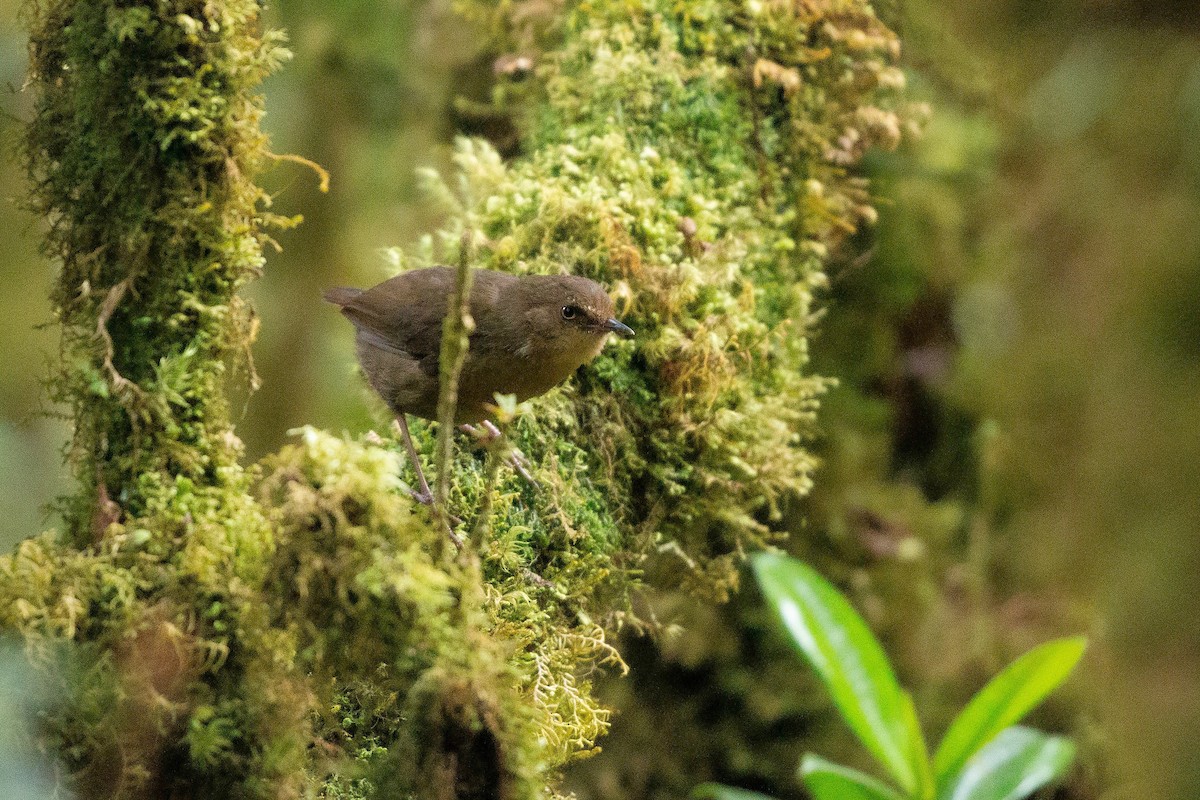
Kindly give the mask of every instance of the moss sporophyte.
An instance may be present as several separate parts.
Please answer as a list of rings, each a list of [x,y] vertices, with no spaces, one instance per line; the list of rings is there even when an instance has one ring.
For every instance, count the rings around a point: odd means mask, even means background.
[[[527,456],[539,490],[472,447],[437,448],[446,426],[413,424],[413,444],[422,459],[445,461],[444,509],[478,534],[469,559],[438,555],[444,534],[403,490],[397,445],[301,429],[295,442],[252,468],[241,467],[223,390],[226,363],[249,346],[256,323],[237,291],[262,270],[268,198],[252,180],[266,159],[259,81],[286,59],[279,34],[263,30],[255,1],[147,4],[60,1],[31,4],[31,86],[37,106],[25,140],[35,206],[50,222],[45,251],[62,267],[53,296],[62,331],[62,364],[50,387],[75,420],[70,459],[79,487],[67,501],[65,531],[28,540],[0,561],[0,623],[44,656],[65,639],[81,666],[62,679],[66,703],[49,721],[47,735],[87,793],[130,797],[179,791],[215,797],[406,795],[523,798],[553,796],[559,768],[594,751],[610,717],[591,691],[595,668],[623,665],[608,637],[625,626],[649,626],[632,612],[631,595],[646,581],[720,599],[735,588],[742,554],[775,538],[782,507],[810,489],[815,460],[806,447],[824,380],[806,372],[807,336],[825,257],[873,215],[865,185],[849,169],[870,145],[894,146],[901,120],[886,104],[899,45],[866,3],[587,2],[526,14],[502,4],[462,1],[459,8],[491,30],[495,51],[525,53],[533,74],[500,74],[492,97],[521,130],[521,157],[505,163],[486,141],[460,139],[452,182],[430,182],[450,221],[406,256],[411,268],[453,260],[464,231],[476,233],[472,266],[521,276],[571,273],[605,286],[636,338],[606,347],[583,370],[507,423],[506,437]]]

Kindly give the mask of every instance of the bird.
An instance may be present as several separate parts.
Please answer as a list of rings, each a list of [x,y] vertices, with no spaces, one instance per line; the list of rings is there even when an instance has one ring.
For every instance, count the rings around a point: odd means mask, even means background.
[[[482,422],[495,436],[499,433],[487,418],[497,395],[515,395],[517,403],[546,393],[600,353],[609,334],[631,339],[635,332],[616,318],[613,301],[601,285],[580,275],[518,275],[474,267],[468,307],[474,324],[459,381],[455,423]],[[407,415],[436,420],[439,394],[442,329],[456,281],[456,270],[445,265],[406,271],[367,289],[336,287],[324,292],[324,299],[338,307],[356,330],[356,355],[369,384],[393,412],[418,479],[419,489],[412,494],[425,505],[433,500],[408,428]]]

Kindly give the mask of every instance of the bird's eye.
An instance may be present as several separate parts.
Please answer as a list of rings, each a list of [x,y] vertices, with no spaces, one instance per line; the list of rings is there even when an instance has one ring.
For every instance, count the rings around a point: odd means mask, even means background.
[[[565,320],[571,320],[575,319],[579,311],[578,307],[572,306],[564,306],[561,311],[562,318]]]

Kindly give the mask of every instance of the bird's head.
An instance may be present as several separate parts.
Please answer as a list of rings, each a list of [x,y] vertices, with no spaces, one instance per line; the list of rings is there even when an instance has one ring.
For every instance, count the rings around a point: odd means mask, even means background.
[[[634,336],[633,330],[616,319],[614,305],[604,288],[593,281],[579,276],[529,276],[521,279],[521,290],[524,295],[524,321],[527,328],[526,355],[539,355],[557,361],[575,361],[575,367],[593,358],[602,348],[605,338],[610,332],[626,338]]]

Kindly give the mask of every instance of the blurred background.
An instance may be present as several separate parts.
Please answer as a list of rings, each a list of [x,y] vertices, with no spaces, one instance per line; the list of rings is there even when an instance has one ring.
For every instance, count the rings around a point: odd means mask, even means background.
[[[1200,240],[1200,15],[1193,4],[1103,0],[883,1],[878,12],[901,33],[910,97],[931,107],[923,137],[865,164],[879,202],[880,223],[834,257],[822,331],[813,344],[814,371],[840,380],[823,405],[822,470],[815,493],[789,514],[793,549],[843,586],[881,632],[934,737],[984,678],[1024,649],[1055,635],[1083,631],[1093,643],[1080,673],[1034,722],[1078,737],[1081,760],[1059,798],[1200,798]],[[467,131],[511,147],[509,123],[480,112],[495,58],[443,0],[292,0],[271,4],[269,22],[288,31],[295,58],[265,88],[272,149],[313,159],[333,173],[328,195],[304,168],[285,163],[263,176],[279,213],[305,215],[249,293],[263,321],[255,356],[262,389],[233,386],[248,461],[276,449],[299,424],[357,431],[383,423],[354,374],[349,331],[318,298],[327,285],[372,283],[395,271],[390,248],[410,246],[439,221],[420,193],[419,168],[446,169],[453,135]],[[601,755],[580,764],[567,780],[582,799],[683,797],[700,780],[716,779],[790,798],[803,797],[793,772],[805,749],[853,763],[855,749],[805,672],[774,633],[751,588],[721,610],[667,595],[651,599],[663,616],[683,622],[683,632],[658,641],[629,640],[633,676],[605,684],[606,699],[621,711]],[[37,254],[41,222],[24,213],[19,131],[32,100],[21,92],[26,49],[17,0],[0,0],[0,355],[0,546],[56,524],[44,507],[69,485],[60,458],[69,429],[42,397],[40,382],[57,350],[46,296],[54,268]]]

